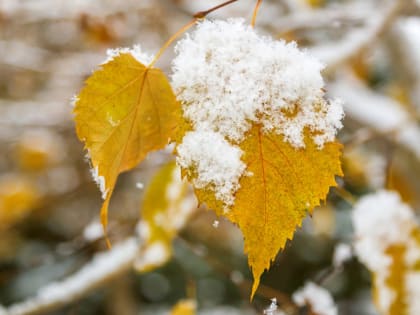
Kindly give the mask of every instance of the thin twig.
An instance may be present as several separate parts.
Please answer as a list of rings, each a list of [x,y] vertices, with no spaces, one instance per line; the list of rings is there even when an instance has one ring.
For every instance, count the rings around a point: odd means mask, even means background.
[[[175,40],[186,31],[196,23],[198,19],[196,18],[193,19],[193,20],[189,22],[185,25],[173,35],[170,38],[161,48],[155,56],[151,63],[148,66],[148,68],[152,68],[154,65],[164,52],[172,43]]]
[[[256,20],[259,9],[262,2],[262,0],[257,0],[257,2],[253,12],[253,14],[251,22],[251,26],[254,27],[255,27]]]
[[[185,25],[173,35],[169,38],[169,39],[161,48],[155,56],[151,63],[148,66],[148,68],[152,68],[157,61],[168,47],[181,35],[190,28],[194,25],[195,25],[197,21],[206,17],[210,13],[228,5],[237,1],[239,0],[230,0],[228,1],[223,3],[209,9],[205,11],[201,11],[193,15],[194,19]]]
[[[356,197],[352,196],[354,195],[345,189],[341,187],[337,186],[336,188],[335,186],[333,191],[340,197],[352,206],[354,206],[356,202]]]
[[[194,13],[194,18],[199,19],[205,18],[206,16],[212,12],[217,10],[223,7],[238,1],[239,0],[232,0],[225,2],[214,7],[205,11],[201,11],[195,14]]]

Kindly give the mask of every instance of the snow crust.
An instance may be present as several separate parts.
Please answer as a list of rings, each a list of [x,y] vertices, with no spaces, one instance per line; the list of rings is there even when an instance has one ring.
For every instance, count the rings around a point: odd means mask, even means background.
[[[292,298],[295,303],[299,306],[309,306],[314,314],[321,315],[337,315],[338,313],[337,308],[329,292],[325,289],[311,282],[307,282],[304,287],[293,294]]]
[[[260,124],[264,131],[284,136],[284,140],[296,148],[305,148],[304,129],[314,132],[312,138],[321,150],[325,143],[334,140],[337,130],[342,127],[343,110],[341,100],[328,101],[324,99],[324,84],[321,74],[323,65],[304,51],[299,50],[294,42],[288,43],[260,35],[251,27],[241,19],[230,19],[226,21],[217,21],[204,20],[198,24],[195,31],[179,41],[175,48],[176,56],[173,62],[172,84],[178,99],[182,104],[184,118],[192,124],[193,130],[187,133],[177,148],[178,156],[177,162],[185,169],[195,171],[195,187],[213,189],[217,199],[222,201],[227,208],[234,203],[234,195],[239,187],[239,178],[246,173],[244,164],[241,160],[242,151],[238,146],[244,139],[252,124]]]

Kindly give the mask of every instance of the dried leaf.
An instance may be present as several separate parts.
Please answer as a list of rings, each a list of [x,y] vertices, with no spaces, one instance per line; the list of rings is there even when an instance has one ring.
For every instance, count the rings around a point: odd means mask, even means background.
[[[84,142],[92,163],[93,169],[103,194],[104,201],[101,211],[101,221],[105,228],[107,224],[107,213],[109,202],[119,174],[136,166],[151,151],[163,148],[174,135],[176,126],[180,112],[180,107],[165,76],[161,70],[144,66],[129,53],[122,53],[105,64],[88,79],[85,86],[80,93],[76,101],[74,109],[77,133],[80,140]]]

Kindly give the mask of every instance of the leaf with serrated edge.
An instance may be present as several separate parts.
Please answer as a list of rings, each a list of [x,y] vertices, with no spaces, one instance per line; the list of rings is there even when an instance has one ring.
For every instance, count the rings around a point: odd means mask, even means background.
[[[88,78],[76,101],[74,110],[77,134],[80,140],[84,142],[98,179],[102,182],[101,188],[104,200],[101,210],[101,220],[105,229],[107,225],[107,214],[109,202],[119,174],[133,168],[144,159],[149,152],[160,149],[166,146],[175,133],[175,128],[180,116],[180,107],[170,86],[167,79],[161,70],[154,68],[149,68],[139,62],[130,53],[122,53],[103,65]]]
[[[342,176],[340,159],[342,145],[336,142],[326,143],[320,150],[313,141],[308,131],[305,135],[305,148],[297,149],[283,140],[283,136],[270,133],[264,133],[261,126],[255,125],[248,133],[240,146],[244,153],[242,159],[247,166],[247,171],[252,173],[242,177],[240,181],[240,187],[235,196],[235,202],[232,208],[226,213],[221,202],[215,199],[214,193],[207,189],[196,189],[196,193],[200,202],[205,203],[210,208],[215,210],[218,215],[225,215],[234,223],[238,225],[244,235],[245,251],[248,255],[248,261],[254,277],[251,299],[259,285],[260,277],[274,259],[280,249],[284,248],[286,241],[292,238],[295,230],[301,223],[304,217],[325,198],[331,186],[336,186],[335,175]]]

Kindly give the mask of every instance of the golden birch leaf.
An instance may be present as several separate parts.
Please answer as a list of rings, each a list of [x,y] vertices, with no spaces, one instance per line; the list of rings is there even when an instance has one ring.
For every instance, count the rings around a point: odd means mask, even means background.
[[[180,229],[182,229],[192,214],[197,208],[197,201],[187,181],[181,179],[180,169],[176,166],[175,162],[170,162],[161,169],[153,178],[145,193],[141,214],[142,219],[139,226],[140,235],[142,239],[143,244],[141,252],[135,264],[136,269],[141,272],[147,272],[156,268],[167,262],[172,257],[172,241]]]
[[[264,134],[259,127],[255,125],[241,147],[244,152],[243,159],[247,165],[247,171],[251,172],[253,176],[244,176],[240,181],[241,186],[236,195],[235,203],[229,214],[232,221],[238,224],[244,235],[245,243],[245,250],[248,254],[248,259],[254,278],[254,282],[251,296],[253,296],[259,284],[259,280],[264,270],[269,268],[271,262],[284,246],[287,240],[292,238],[296,227],[300,225],[307,212],[320,204],[320,200],[325,200],[330,187],[336,185],[335,176],[342,175],[340,161],[341,147],[339,143],[326,143],[321,151],[307,134],[305,141],[306,147],[302,149],[296,149],[284,141],[282,136],[271,134]]]
[[[101,222],[106,228],[108,205],[119,174],[134,167],[143,160],[149,152],[164,148],[174,136],[176,124],[180,116],[180,107],[169,84],[167,79],[161,70],[147,67],[138,61],[129,53],[121,53],[92,74],[87,80],[85,86],[77,97],[74,110],[77,134],[80,140],[84,142],[92,164],[94,176],[99,184],[104,201],[101,210]]]
[[[260,126],[253,126],[240,146],[244,153],[242,159],[247,166],[248,175],[244,175],[239,181],[240,187],[236,193],[234,204],[228,212],[224,211],[223,204],[215,198],[213,191],[209,189],[197,189],[196,193],[200,202],[206,203],[208,207],[214,209],[218,215],[225,215],[234,223],[238,225],[244,236],[245,246],[244,250],[248,255],[248,261],[253,273],[254,281],[251,295],[251,299],[258,288],[260,277],[274,259],[280,249],[284,248],[286,241],[292,238],[295,230],[301,223],[306,214],[319,205],[321,200],[325,200],[330,187],[336,185],[335,179],[336,175],[342,176],[340,160],[342,145],[336,142],[325,143],[323,149],[318,149],[307,132],[304,149],[297,149],[283,140],[283,136],[263,132]]]

